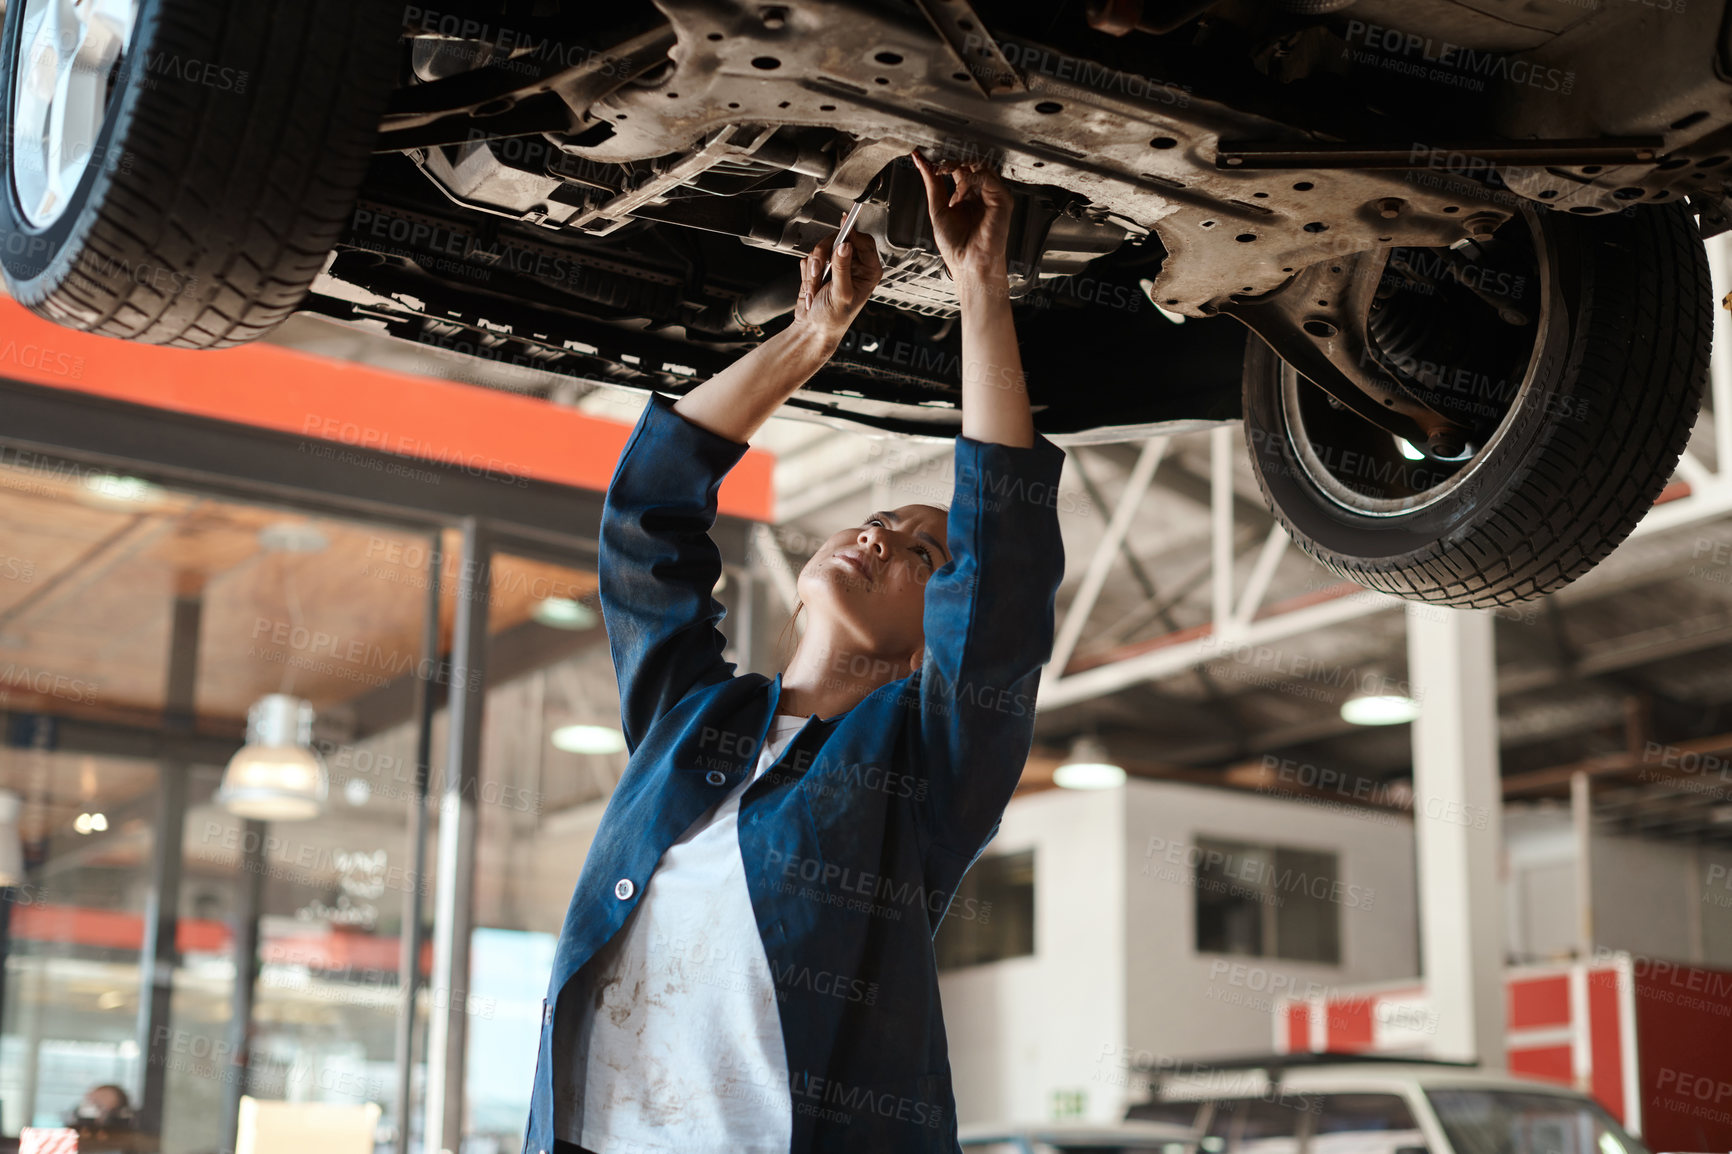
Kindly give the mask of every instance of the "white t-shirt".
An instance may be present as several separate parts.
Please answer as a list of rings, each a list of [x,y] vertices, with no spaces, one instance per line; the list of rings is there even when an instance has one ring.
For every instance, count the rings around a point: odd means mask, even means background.
[[[574,1108],[561,1137],[600,1154],[786,1154],[791,1140],[791,1094],[776,993],[749,895],[737,836],[741,794],[772,764],[806,722],[804,717],[777,714],[753,772],[712,811],[695,821],[663,855],[638,904],[618,934],[593,958],[576,1029],[571,1080],[583,1086],[581,1105]]]

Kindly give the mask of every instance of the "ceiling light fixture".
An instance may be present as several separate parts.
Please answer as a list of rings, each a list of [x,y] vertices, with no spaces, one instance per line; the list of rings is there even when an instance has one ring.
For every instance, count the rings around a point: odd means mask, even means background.
[[[265,821],[292,821],[313,819],[323,812],[328,794],[328,777],[324,763],[311,747],[314,710],[310,702],[285,694],[271,694],[259,699],[248,712],[248,743],[230,760],[215,801],[237,817]]]
[[[592,627],[598,622],[598,615],[591,607],[578,600],[566,598],[550,597],[537,602],[532,612],[533,619],[546,627],[570,630],[584,630]]]
[[[1111,789],[1122,785],[1126,779],[1126,771],[1112,760],[1098,740],[1089,736],[1083,736],[1074,741],[1069,758],[1054,771],[1053,782],[1062,788],[1085,790]]]
[[[625,751],[626,745],[623,733],[615,727],[583,724],[560,726],[552,732],[550,739],[555,748],[568,752],[582,754],[610,754]]]
[[[159,487],[136,477],[107,474],[92,474],[83,478],[83,486],[87,492],[107,500],[125,503],[134,503],[149,500],[159,495],[161,491]]]
[[[1343,720],[1355,725],[1372,726],[1400,724],[1412,722],[1419,716],[1419,703],[1407,695],[1389,693],[1381,694],[1359,693],[1348,698],[1341,706],[1340,715]]]

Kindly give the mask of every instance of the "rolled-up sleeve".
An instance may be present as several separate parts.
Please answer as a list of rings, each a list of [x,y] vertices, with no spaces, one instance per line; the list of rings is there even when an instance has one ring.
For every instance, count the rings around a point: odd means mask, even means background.
[[[712,595],[723,568],[720,553],[710,536],[717,516],[717,495],[722,479],[750,447],[703,429],[674,412],[672,399],[653,393],[622,454],[605,497],[600,537],[599,596],[620,692],[622,724],[628,748],[634,751],[654,722],[693,690],[733,677],[734,667],[722,657],[725,639],[717,627],[727,611]]]
[[[1018,782],[1031,746],[1040,673],[1053,648],[1056,593],[1065,569],[1058,508],[1064,452],[1042,436],[1029,448],[1013,447],[956,437],[954,494],[946,525],[951,560],[927,582],[924,611],[925,649],[918,675],[916,760],[927,783],[927,803],[923,808],[931,842],[968,861],[990,838]]]

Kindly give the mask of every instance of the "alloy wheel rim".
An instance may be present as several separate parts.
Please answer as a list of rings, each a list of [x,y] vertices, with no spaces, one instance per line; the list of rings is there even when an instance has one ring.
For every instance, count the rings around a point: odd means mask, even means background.
[[[1546,357],[1549,342],[1556,338],[1549,327],[1558,311],[1555,254],[1535,212],[1524,210],[1520,216],[1534,245],[1540,310],[1535,320],[1535,338],[1525,364],[1521,368],[1518,387],[1494,433],[1472,456],[1459,462],[1435,484],[1406,497],[1378,497],[1360,491],[1337,476],[1309,434],[1302,412],[1304,398],[1317,395],[1318,389],[1283,361],[1280,365],[1279,399],[1287,434],[1298,467],[1320,494],[1345,513],[1372,518],[1392,518],[1408,515],[1433,506],[1461,490],[1483,468],[1509,434],[1515,419],[1528,402]]]
[[[93,158],[107,120],[112,92],[126,62],[141,0],[26,0],[17,50],[14,54],[12,130],[8,165],[17,202],[26,220],[36,228],[48,228],[63,215]]]

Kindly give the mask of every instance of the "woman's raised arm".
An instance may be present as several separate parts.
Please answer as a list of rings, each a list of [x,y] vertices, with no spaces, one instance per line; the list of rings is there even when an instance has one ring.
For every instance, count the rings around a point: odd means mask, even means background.
[[[833,276],[820,285],[824,266],[831,256],[831,241],[821,242],[804,260],[804,279],[793,323],[725,370],[689,391],[673,408],[686,419],[729,440],[743,443],[828,361],[881,278],[883,270],[874,240],[868,235],[857,233],[834,253]]]
[[[948,170],[955,186],[947,191],[937,171],[917,152],[912,156],[925,184],[935,238],[958,291],[962,314],[962,434],[972,440],[1028,448],[1034,444],[1034,429],[1009,296],[1007,245],[1012,197],[996,175],[978,165],[964,165]]]
[[[953,884],[993,834],[1020,777],[1032,743],[1035,695],[1053,643],[1056,592],[1065,568],[1056,506],[1064,453],[1035,431],[1009,302],[1006,245],[1011,197],[995,175],[972,166],[954,170],[955,189],[946,191],[937,172],[916,154],[941,252],[958,286],[963,308],[963,431],[956,441],[954,494],[946,522],[951,561],[932,577],[926,588],[917,722],[918,760],[929,788],[922,810],[929,836],[929,875],[940,888]]]
[[[723,565],[712,538],[720,481],[745,453],[747,440],[777,408],[828,360],[883,272],[872,238],[863,236],[838,256],[832,280],[819,284],[830,245],[822,244],[806,260],[804,282],[794,324],[676,402],[654,393],[617,464],[604,504],[600,541],[599,593],[620,691],[622,724],[629,748],[634,750],[654,722],[693,690],[733,677],[733,667],[721,657],[726,642],[718,627],[725,609],[712,595]]]

